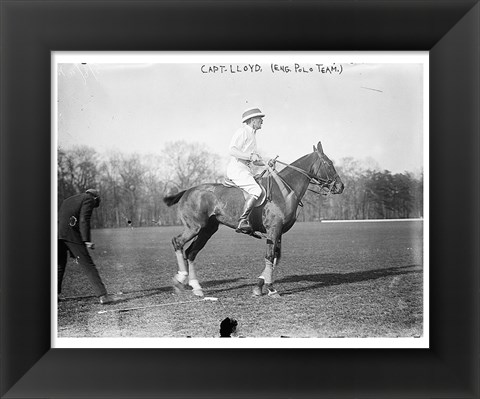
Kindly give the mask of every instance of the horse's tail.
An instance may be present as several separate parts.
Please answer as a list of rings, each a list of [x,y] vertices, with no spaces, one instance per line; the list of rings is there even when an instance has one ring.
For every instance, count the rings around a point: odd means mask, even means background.
[[[176,194],[164,197],[163,199],[164,203],[168,206],[171,206],[175,204],[179,201],[186,191],[187,190],[184,190]]]

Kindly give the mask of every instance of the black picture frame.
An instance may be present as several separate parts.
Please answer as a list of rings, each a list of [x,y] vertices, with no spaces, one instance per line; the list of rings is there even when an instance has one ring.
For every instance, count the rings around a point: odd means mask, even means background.
[[[296,1],[116,1],[1,1],[1,216],[1,396],[6,398],[33,397],[69,398],[120,397],[206,397],[210,398],[293,397],[410,397],[479,398],[479,391],[479,232],[479,36],[480,7],[478,1]],[[430,349],[305,349],[301,350],[203,349],[51,349],[50,265],[51,259],[51,166],[51,51],[227,51],[430,51]]]

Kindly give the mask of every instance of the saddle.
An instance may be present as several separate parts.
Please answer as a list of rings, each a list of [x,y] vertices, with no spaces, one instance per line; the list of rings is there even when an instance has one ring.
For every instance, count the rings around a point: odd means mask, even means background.
[[[258,207],[262,205],[264,205],[263,204],[267,198],[267,188],[262,185],[261,180],[263,173],[262,174],[255,176],[254,177],[255,180],[260,187],[262,191],[261,195],[257,200],[254,205],[254,207]],[[247,198],[249,194],[230,179],[226,177],[222,183],[225,187],[234,187],[239,188],[242,192],[244,196],[244,200],[245,199]]]

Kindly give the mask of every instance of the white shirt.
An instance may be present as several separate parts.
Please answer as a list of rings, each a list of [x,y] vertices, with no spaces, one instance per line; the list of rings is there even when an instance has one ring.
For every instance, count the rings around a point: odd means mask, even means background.
[[[247,125],[244,125],[235,132],[231,140],[230,145],[230,149],[234,148],[242,152],[246,153],[248,158],[252,152],[256,153],[257,151],[256,134],[252,127]],[[233,158],[237,158],[231,154]]]
[[[252,166],[249,159],[252,152],[257,153],[256,134],[251,126],[245,125],[236,131],[231,140],[230,145],[230,161],[227,167],[227,177],[248,193],[257,197],[258,198],[263,192],[256,182],[253,176],[253,171],[249,168]],[[231,152],[235,150],[245,153],[244,159],[237,157]]]

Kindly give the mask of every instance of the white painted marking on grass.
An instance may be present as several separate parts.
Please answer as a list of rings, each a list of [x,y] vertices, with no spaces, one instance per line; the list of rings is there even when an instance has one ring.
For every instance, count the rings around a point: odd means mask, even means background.
[[[215,297],[204,297],[204,299],[202,300],[209,301],[216,301],[219,299]]]
[[[166,303],[154,305],[143,306],[137,307],[125,308],[106,310],[98,311],[98,314],[103,314],[111,312],[124,312],[128,311],[144,309],[158,307],[166,306],[183,304],[201,302],[205,300],[203,299],[199,299],[201,300],[189,301],[176,302],[170,303]]]
[[[69,297],[62,297],[58,298],[62,301],[79,300],[81,300],[94,298],[98,298],[94,296],[71,296]],[[111,294],[112,295],[114,296],[119,295],[123,295],[123,293],[122,291]]]

